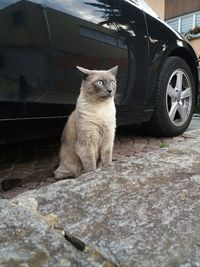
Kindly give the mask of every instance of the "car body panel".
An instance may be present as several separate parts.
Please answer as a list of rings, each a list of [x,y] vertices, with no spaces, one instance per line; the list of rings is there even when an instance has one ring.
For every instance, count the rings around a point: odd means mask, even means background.
[[[192,57],[193,50],[179,37],[164,25],[156,17],[142,9],[140,1],[124,0],[90,0],[52,1],[40,0],[28,1],[24,0],[16,1],[9,0],[0,2],[0,123],[5,130],[1,132],[0,143],[8,142],[13,139],[12,129],[19,130],[19,138],[26,139],[37,136],[37,133],[33,135],[33,124],[36,129],[49,128],[52,124],[52,130],[48,131],[49,135],[57,134],[63,126],[68,116],[74,108],[80,88],[81,80],[76,69],[76,65],[91,69],[107,69],[119,65],[117,95],[117,120],[119,125],[134,123],[138,123],[149,120],[153,111],[153,95],[156,79],[156,75],[163,60],[172,51],[178,47],[177,40],[182,40],[184,48],[188,50]],[[23,127],[23,132],[19,129]]]
[[[146,13],[146,18],[148,27],[149,45],[150,64],[149,65],[149,83],[146,98],[147,103],[153,101],[153,94],[156,82],[156,78],[160,68],[167,57],[172,56],[179,56],[183,58],[191,68],[193,73],[196,86],[196,91],[198,91],[198,84],[199,84],[197,71],[198,63],[196,55],[190,44],[178,33],[173,30],[165,23],[161,21],[157,18],[153,17]]]

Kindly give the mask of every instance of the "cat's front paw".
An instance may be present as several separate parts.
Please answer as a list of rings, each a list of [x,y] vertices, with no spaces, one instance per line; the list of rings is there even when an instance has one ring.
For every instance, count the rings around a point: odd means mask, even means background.
[[[57,168],[54,172],[54,175],[55,179],[60,180],[64,179],[75,178],[75,176],[70,172],[60,172]]]

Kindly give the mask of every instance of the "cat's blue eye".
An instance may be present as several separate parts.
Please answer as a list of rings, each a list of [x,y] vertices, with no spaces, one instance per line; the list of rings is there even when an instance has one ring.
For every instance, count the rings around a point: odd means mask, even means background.
[[[111,83],[112,86],[116,84],[115,83],[113,80]]]
[[[101,86],[103,85],[103,81],[102,80],[98,80],[97,83],[100,87]]]

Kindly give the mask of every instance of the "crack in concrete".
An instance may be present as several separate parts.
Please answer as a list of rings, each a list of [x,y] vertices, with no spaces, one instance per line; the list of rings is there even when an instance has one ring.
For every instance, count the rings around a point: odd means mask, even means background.
[[[119,265],[108,259],[104,256],[97,250],[91,247],[76,237],[68,233],[62,227],[59,223],[58,220],[57,215],[53,213],[48,214],[44,215],[39,212],[38,209],[38,203],[36,199],[34,198],[28,198],[27,197],[26,202],[22,201],[18,201],[17,203],[13,201],[14,206],[15,205],[21,206],[24,208],[40,220],[47,224],[55,230],[58,234],[63,236],[66,241],[70,243],[73,247],[82,252],[86,254],[91,262],[91,264],[95,266],[110,267],[125,267],[128,265]]]
[[[64,233],[64,238],[69,242],[77,249],[82,252],[85,250],[86,244],[77,238],[73,236],[68,234],[65,232]]]
[[[86,254],[87,254],[88,258],[90,259],[91,263],[94,263],[94,266],[113,267],[125,267],[128,265],[119,265],[110,260],[105,257],[97,250],[89,246],[82,241],[76,237],[66,232],[64,229],[60,228],[59,229],[60,230],[61,230],[64,237],[70,244],[78,250]],[[56,229],[58,229],[56,226],[55,230]]]

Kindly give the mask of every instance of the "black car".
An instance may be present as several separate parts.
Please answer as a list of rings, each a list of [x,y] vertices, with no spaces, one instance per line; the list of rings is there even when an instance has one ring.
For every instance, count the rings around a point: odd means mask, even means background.
[[[158,18],[142,0],[36,0],[32,1],[0,0],[0,140],[0,144],[16,141],[60,134],[69,115],[74,108],[79,91],[81,80],[76,69],[76,65],[91,69],[108,69],[114,66],[119,65],[117,97],[117,119],[118,125],[141,123],[154,134],[162,136],[174,136],[183,132],[190,122],[197,97],[198,83],[197,59],[193,50],[188,42]]]

